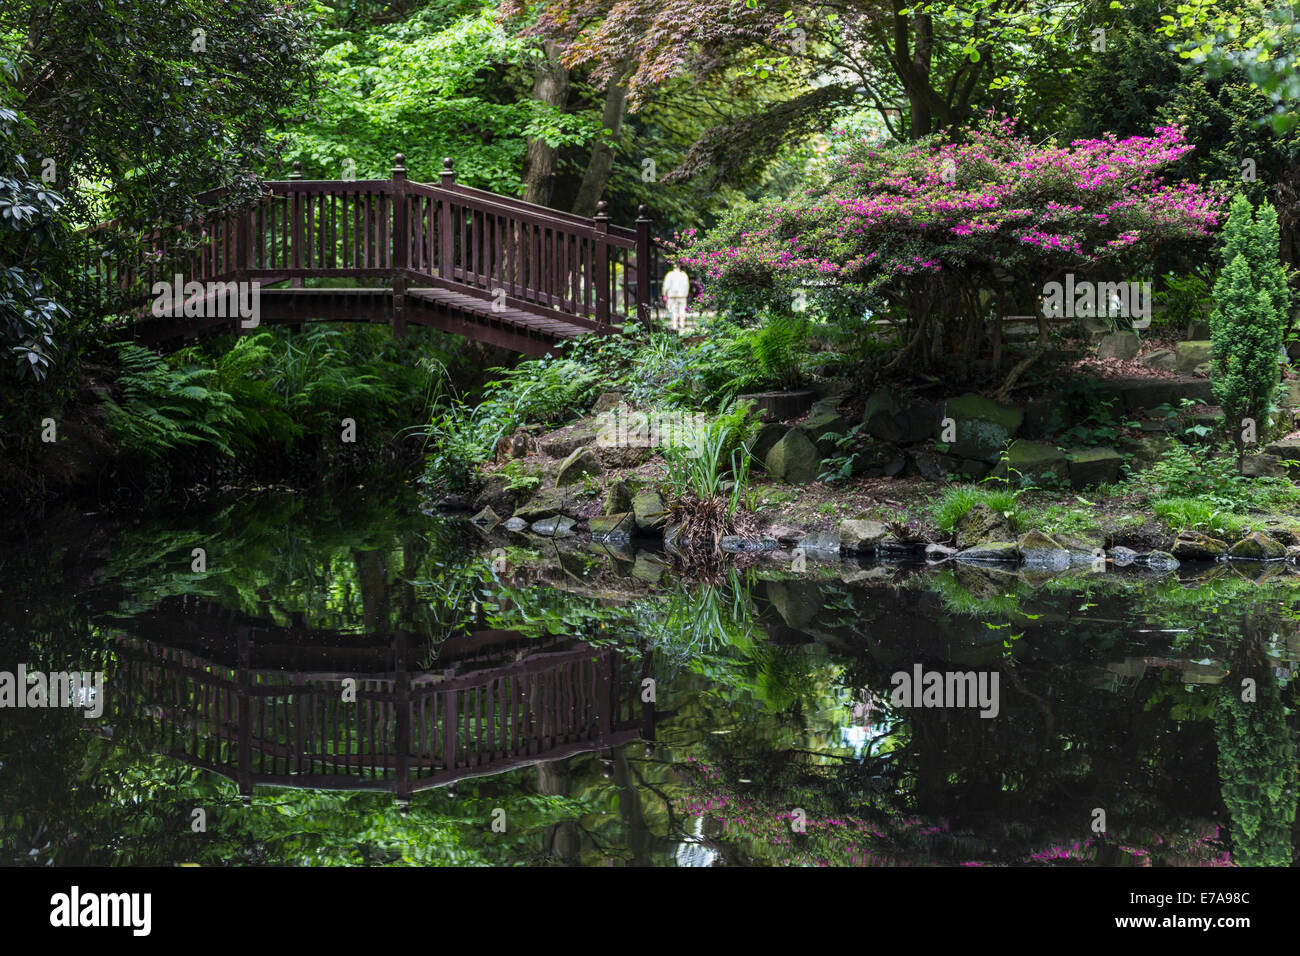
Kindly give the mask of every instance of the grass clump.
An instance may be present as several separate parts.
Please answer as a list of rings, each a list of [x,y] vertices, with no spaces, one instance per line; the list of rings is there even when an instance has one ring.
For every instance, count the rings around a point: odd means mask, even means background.
[[[1019,492],[1003,489],[988,489],[965,485],[954,485],[947,488],[941,498],[931,506],[931,517],[936,526],[948,533],[954,532],[958,523],[976,504],[983,503],[992,510],[1007,517],[1015,531],[1020,531],[1027,523],[1027,517],[1018,503]]]

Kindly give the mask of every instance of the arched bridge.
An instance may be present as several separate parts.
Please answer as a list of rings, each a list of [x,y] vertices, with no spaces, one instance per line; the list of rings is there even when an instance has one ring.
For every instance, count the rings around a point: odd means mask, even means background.
[[[654,740],[654,707],[639,700],[639,682],[647,666],[610,647],[595,647],[567,636],[533,640],[511,631],[472,631],[444,640],[433,659],[406,634],[383,638],[346,633],[304,632],[263,622],[229,624],[218,636],[211,623],[196,619],[193,634],[177,628],[174,616],[133,621],[130,634],[116,637],[118,665],[106,683],[114,688],[104,721],[152,724],[156,752],[234,779],[246,798],[256,785],[393,792],[400,801],[419,791],[586,752],[607,753],[636,739]]]
[[[611,224],[602,201],[594,218],[585,218],[458,184],[450,158],[436,186],[407,180],[403,154],[398,154],[389,180],[310,181],[302,179],[297,162],[289,180],[265,182],[255,203],[214,213],[196,224],[157,232],[128,258],[92,254],[87,270],[116,304],[135,315],[133,338],[150,347],[174,347],[199,336],[274,324],[300,325],[307,321],[387,322],[400,337],[409,325],[430,326],[527,354],[540,355],[560,341],[591,332],[607,333],[632,320],[650,324],[655,311],[651,285],[658,282],[657,252],[644,205],[633,229]],[[184,300],[160,304],[159,282],[178,289]],[[252,300],[251,283],[257,283],[255,316],[239,304]],[[218,189],[199,198],[216,206],[226,192]],[[316,280],[329,280],[326,287],[306,285]]]

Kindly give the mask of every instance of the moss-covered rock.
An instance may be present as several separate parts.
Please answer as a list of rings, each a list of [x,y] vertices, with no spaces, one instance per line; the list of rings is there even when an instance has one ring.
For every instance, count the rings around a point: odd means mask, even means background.
[[[607,489],[602,509],[603,515],[617,515],[632,511],[632,496],[631,491],[626,481],[620,479],[612,483]]]
[[[589,475],[597,475],[603,471],[603,467],[595,454],[591,449],[585,447],[574,450],[560,465],[554,483],[558,487],[574,483]]]
[[[962,550],[955,557],[955,561],[974,563],[999,563],[1014,564],[1019,563],[1020,553],[1015,542],[1002,541],[986,543]]]
[[[1004,514],[995,511],[983,502],[977,502],[957,521],[955,531],[956,544],[960,548],[967,548],[994,540],[1006,540],[1014,536],[1010,521]]]
[[[996,461],[1004,444],[1017,433],[1025,418],[1022,408],[1001,404],[974,394],[968,394],[948,401],[944,410],[944,416],[954,419],[956,439],[947,451],[959,457],[992,463]]]
[[[884,524],[878,521],[863,519],[851,519],[840,522],[838,535],[841,550],[851,554],[868,554],[874,552],[887,533],[887,529]]]
[[[1064,452],[1051,444],[1020,439],[1015,441],[1008,447],[1006,461],[999,461],[991,473],[1000,478],[1008,478],[1008,467],[1019,473],[1018,481],[1036,485],[1054,485],[1063,482],[1068,476],[1068,465]]]
[[[1066,456],[1070,483],[1073,488],[1080,489],[1094,485],[1114,482],[1118,480],[1124,460],[1122,455],[1113,448],[1092,448],[1069,451]]]
[[[1180,560],[1216,560],[1227,552],[1229,548],[1228,543],[1199,532],[1187,530],[1181,533],[1171,549],[1172,555]]]
[[[628,512],[591,517],[588,521],[588,527],[593,539],[605,541],[624,541],[630,539],[636,528],[635,516]]]
[[[771,447],[765,458],[765,467],[773,477],[791,484],[804,484],[814,481],[820,472],[822,456],[815,444],[800,429],[792,429]]]
[[[1177,342],[1175,347],[1176,361],[1176,369],[1181,372],[1188,373],[1195,371],[1198,367],[1210,361],[1211,343],[1207,340]]]
[[[1261,532],[1254,532],[1231,546],[1228,553],[1233,559],[1264,561],[1280,560],[1286,557],[1286,548],[1280,542]]]
[[[661,496],[654,492],[645,492],[635,496],[632,500],[632,506],[637,530],[644,534],[661,535],[668,518],[666,507]]]

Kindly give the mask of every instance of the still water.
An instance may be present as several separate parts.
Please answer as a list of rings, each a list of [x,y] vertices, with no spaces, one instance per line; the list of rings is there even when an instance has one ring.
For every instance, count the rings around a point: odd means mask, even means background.
[[[413,495],[361,492],[329,498],[263,495],[213,509],[119,518],[74,512],[31,521],[0,536],[0,681],[24,668],[30,689],[59,673],[102,675],[102,684],[33,696],[0,708],[0,863],[25,865],[894,865],[1290,865],[1295,844],[1296,774],[1293,672],[1300,657],[1300,574],[1216,566],[1164,575],[1114,570],[1032,578],[997,571],[767,560],[685,574],[662,554],[521,537],[486,537],[462,522],[424,515]]]

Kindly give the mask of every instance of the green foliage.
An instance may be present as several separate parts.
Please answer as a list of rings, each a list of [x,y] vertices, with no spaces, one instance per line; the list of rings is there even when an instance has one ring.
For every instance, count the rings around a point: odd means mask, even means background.
[[[307,177],[338,178],[350,167],[358,178],[388,178],[395,151],[404,151],[411,179],[437,183],[443,157],[453,157],[459,182],[511,195],[516,194],[528,138],[537,136],[556,147],[585,145],[600,129],[591,112],[566,112],[531,98],[530,46],[524,39],[507,35],[494,21],[493,3],[464,5],[431,4],[394,23],[362,23],[322,33],[317,68],[329,80],[312,102],[302,104],[305,119],[292,127],[285,159],[302,159]]]
[[[1269,668],[1252,669],[1258,699],[1243,702],[1241,681],[1226,680],[1219,693],[1219,707],[1215,721],[1219,775],[1222,797],[1231,817],[1235,864],[1243,866],[1290,866],[1292,862],[1291,832],[1297,806],[1296,755],[1279,690]]]
[[[978,503],[983,503],[994,511],[1006,516],[1017,531],[1027,520],[1017,501],[1024,490],[989,490],[969,485],[952,485],[947,488],[939,499],[931,505],[931,518],[942,531],[952,533],[963,516]]]
[[[1190,323],[1204,319],[1206,315],[1204,306],[1212,303],[1212,287],[1206,276],[1194,273],[1183,275],[1171,272],[1164,275],[1154,296],[1160,315],[1152,324],[1153,328],[1162,329],[1179,336],[1185,334]]]
[[[1249,525],[1247,521],[1229,511],[1222,510],[1206,499],[1174,497],[1155,500],[1151,505],[1155,515],[1176,534],[1191,529],[1217,536],[1238,534]]]
[[[724,524],[729,524],[738,510],[748,479],[751,457],[737,439],[735,430],[729,421],[718,419],[691,434],[687,443],[666,448],[663,454],[668,465],[667,476],[674,500],[684,504],[688,512],[702,505],[711,508],[718,501],[722,502],[721,512]],[[731,489],[724,492],[721,484],[728,479],[732,481]]]
[[[557,424],[589,406],[600,375],[571,359],[547,358],[522,362],[514,369],[492,369],[498,376],[487,383],[481,400],[472,405],[453,395],[434,411],[428,424],[422,428],[426,440],[425,483],[435,491],[466,494],[478,485],[478,466],[492,457],[497,441],[522,425],[534,423]]]
[[[122,369],[116,384],[121,400],[103,399],[109,432],[127,451],[158,459],[178,448],[208,444],[228,456],[234,454],[228,443],[229,434],[243,425],[243,416],[228,394],[217,389],[217,373],[213,369],[184,365],[176,368],[166,360],[129,342],[119,347],[118,356]]]
[[[1289,295],[1284,268],[1278,258],[1278,230],[1276,213],[1267,202],[1255,215],[1248,200],[1240,194],[1234,201],[1222,235],[1221,253],[1225,266],[1215,287],[1216,309],[1211,320],[1211,374],[1216,398],[1224,409],[1226,429],[1242,453],[1241,419],[1253,418],[1259,438],[1266,434],[1269,404],[1278,379],[1278,357],[1289,323]]]
[[[1153,465],[1147,476],[1165,496],[1198,497],[1231,503],[1239,502],[1247,495],[1250,481],[1240,474],[1231,458],[1221,448],[1205,445],[1191,446],[1175,441]]]
[[[62,196],[34,176],[24,155],[20,152],[19,133],[24,117],[6,105],[17,92],[8,85],[16,75],[16,67],[0,52],[0,250],[0,344],[14,357],[16,378],[41,381],[48,374],[53,358],[56,321],[68,315],[68,310],[51,296],[45,278],[50,260],[67,238],[59,215],[64,203]]]

